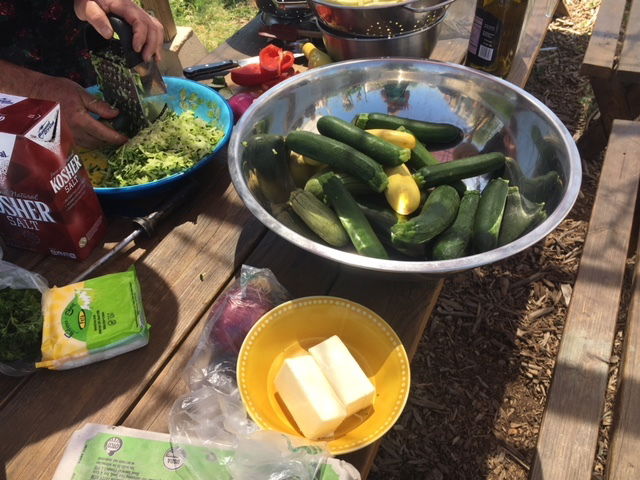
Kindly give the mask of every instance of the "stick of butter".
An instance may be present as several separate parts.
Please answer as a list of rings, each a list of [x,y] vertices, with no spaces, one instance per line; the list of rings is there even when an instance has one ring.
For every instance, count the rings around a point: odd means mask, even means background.
[[[311,355],[303,355],[285,359],[285,360],[275,379],[275,387],[302,433],[305,437],[313,440],[318,439],[331,435],[347,415],[346,410],[317,364]]]
[[[309,352],[327,378],[339,398],[346,408],[348,416],[367,407],[372,405],[375,395],[375,388],[346,346],[338,336],[335,335],[308,349]]]

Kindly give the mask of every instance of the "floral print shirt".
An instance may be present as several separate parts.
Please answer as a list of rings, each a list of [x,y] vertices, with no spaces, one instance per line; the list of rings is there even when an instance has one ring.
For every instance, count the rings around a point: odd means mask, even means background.
[[[14,64],[50,75],[70,78],[85,87],[95,83],[95,74],[91,65],[90,58],[84,39],[84,29],[88,24],[79,20],[74,13],[73,0],[0,0],[0,58]]]

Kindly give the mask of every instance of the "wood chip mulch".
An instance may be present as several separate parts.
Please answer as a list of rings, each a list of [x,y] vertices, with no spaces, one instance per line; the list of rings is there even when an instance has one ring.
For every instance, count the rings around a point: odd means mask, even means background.
[[[455,479],[524,480],[528,477],[573,285],[576,277],[604,152],[592,152],[583,156],[584,172],[582,190],[574,209],[558,228],[538,244],[504,261],[448,278],[412,364],[412,388],[407,406],[398,422],[384,438],[369,479],[421,479],[428,480]],[[596,108],[587,79],[578,73],[600,1],[564,0],[569,15],[554,18],[526,89],[550,107],[578,140],[592,119]],[[598,450],[594,463],[593,480],[602,479],[606,461],[611,412],[622,339],[622,326],[617,334],[611,367],[610,387],[603,416]]]

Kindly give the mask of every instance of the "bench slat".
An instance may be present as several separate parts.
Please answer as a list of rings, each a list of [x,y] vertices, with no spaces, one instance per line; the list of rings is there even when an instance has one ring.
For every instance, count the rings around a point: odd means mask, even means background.
[[[634,1],[631,7],[626,25],[624,40],[620,56],[617,72],[617,74],[622,82],[640,82],[640,1]]]
[[[640,164],[637,160],[637,152],[640,148],[640,130],[636,122],[615,120],[604,162],[577,278],[568,312],[554,374],[540,431],[531,478],[535,480],[589,480],[591,476],[608,375],[609,364],[632,226],[640,172]]]
[[[608,468],[608,480],[626,480],[640,478],[640,463],[638,455],[640,451],[640,408],[638,408],[638,399],[640,399],[640,262],[635,265],[633,292],[627,318],[627,325],[624,343],[624,351],[619,374],[619,390],[617,403],[615,409],[615,421],[611,436],[611,443]],[[636,251],[640,256],[640,241]]]
[[[616,49],[626,3],[626,0],[602,0],[584,58],[581,67],[581,74],[593,77],[609,78],[613,72]]]

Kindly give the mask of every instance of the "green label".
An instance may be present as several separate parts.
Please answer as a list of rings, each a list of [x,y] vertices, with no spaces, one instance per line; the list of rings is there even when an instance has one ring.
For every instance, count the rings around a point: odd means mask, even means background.
[[[145,324],[140,295],[139,287],[133,271],[122,272],[87,280],[82,288],[77,290],[74,298],[66,308],[60,320],[66,336],[81,341],[85,342],[89,351],[97,351],[117,345],[134,337],[145,330]]]

